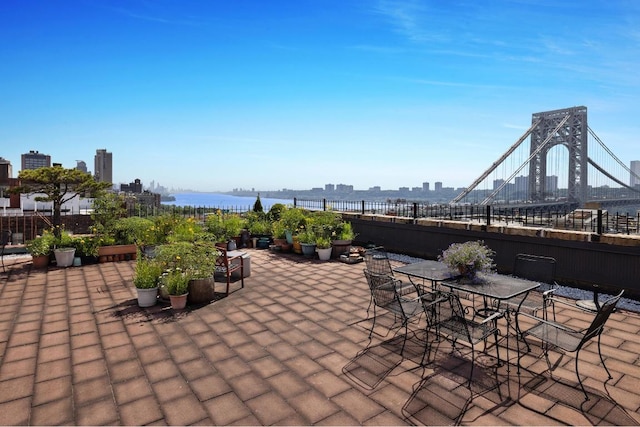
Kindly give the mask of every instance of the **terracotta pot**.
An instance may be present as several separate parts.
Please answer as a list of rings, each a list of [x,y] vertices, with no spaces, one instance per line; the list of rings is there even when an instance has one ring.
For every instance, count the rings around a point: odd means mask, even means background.
[[[185,308],[187,303],[188,293],[186,293],[182,295],[169,295],[169,297],[171,304],[171,308],[176,310],[180,310]]]
[[[35,268],[46,268],[49,264],[50,260],[49,255],[38,255],[40,256],[36,256],[32,257],[32,261],[34,269]]]

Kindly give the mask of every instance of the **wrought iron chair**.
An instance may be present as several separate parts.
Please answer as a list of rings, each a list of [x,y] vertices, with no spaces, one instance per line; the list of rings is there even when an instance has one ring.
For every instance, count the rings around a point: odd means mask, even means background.
[[[517,313],[523,311],[533,315],[542,310],[544,310],[548,303],[553,309],[553,302],[550,298],[551,294],[556,291],[559,286],[555,280],[556,260],[552,257],[520,253],[516,255],[513,272],[515,276],[526,279],[540,282],[540,292],[531,292],[528,294],[501,301],[500,305],[507,310]],[[521,335],[521,331],[519,325],[517,315],[515,324],[517,333]],[[553,312],[555,317],[555,309]]]
[[[529,350],[529,345],[526,341],[527,335],[537,338],[543,342],[543,350],[550,373],[552,369],[548,353],[549,346],[556,347],[567,352],[575,352],[575,369],[579,384],[585,396],[585,401],[590,399],[582,383],[578,369],[579,353],[583,346],[592,339],[597,337],[598,353],[602,364],[610,380],[612,377],[603,359],[601,351],[600,338],[606,322],[612,313],[623,294],[624,290],[617,295],[612,297],[601,303],[590,325],[584,329],[578,330],[556,322],[525,313],[518,314],[534,320],[535,325],[523,332],[522,336]],[[591,309],[584,309],[559,299],[555,299],[555,304],[564,304],[587,313],[594,313]],[[517,364],[520,368],[520,356]]]
[[[433,294],[422,295],[415,298],[408,298],[401,294],[400,289],[402,289],[401,281],[385,274],[378,274],[364,269],[364,274],[371,292],[371,297],[374,309],[372,324],[369,335],[371,339],[374,330],[377,316],[376,313],[378,307],[386,310],[393,314],[395,318],[394,324],[400,322],[402,327],[406,329],[401,352],[404,352],[404,348],[406,343],[408,332],[408,323],[422,314],[433,301]]]
[[[435,325],[436,333],[452,342],[454,349],[459,340],[471,346],[472,362],[469,377],[469,387],[471,384],[475,363],[475,346],[482,342],[484,346],[483,350],[486,351],[486,339],[492,335],[495,337],[497,359],[500,361],[498,341],[499,328],[498,330],[497,320],[505,315],[502,311],[497,311],[481,320],[470,319],[465,316],[465,310],[461,304],[459,296],[453,293],[441,293],[446,297],[438,299],[438,319]]]
[[[395,278],[394,274],[387,251],[381,246],[366,249],[364,256],[366,268],[370,273],[385,275]],[[399,280],[395,282],[400,287],[398,292],[402,295],[407,295],[416,292],[421,292],[412,283]],[[372,294],[367,312],[368,314],[373,303],[373,296]]]

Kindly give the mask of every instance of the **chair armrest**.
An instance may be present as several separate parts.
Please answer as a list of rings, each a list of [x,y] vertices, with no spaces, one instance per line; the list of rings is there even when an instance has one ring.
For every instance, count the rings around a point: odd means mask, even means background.
[[[594,311],[587,308],[580,307],[580,306],[576,304],[574,300],[568,301],[556,298],[552,296],[553,297],[548,297],[547,300],[548,301],[552,302],[554,304],[559,304],[576,309],[583,312],[592,314],[595,312]]]
[[[549,325],[565,331],[573,333],[579,332],[575,330],[559,323],[541,318],[537,316],[522,312],[518,312],[517,315],[519,316],[521,315],[530,318],[539,323]]]

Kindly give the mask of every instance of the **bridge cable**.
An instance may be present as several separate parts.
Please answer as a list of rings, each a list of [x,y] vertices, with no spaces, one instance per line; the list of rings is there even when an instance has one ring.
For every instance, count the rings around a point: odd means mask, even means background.
[[[594,138],[607,152],[611,157],[617,161],[620,166],[621,166],[634,177],[640,181],[640,177],[636,174],[629,168],[609,149],[600,139],[590,127],[588,127],[588,131]],[[601,170],[606,175],[618,183],[628,188],[633,190],[634,188],[627,185],[613,178],[603,171]],[[599,167],[595,165],[600,171]],[[638,191],[637,189],[633,191]]]
[[[531,154],[528,158],[508,179],[503,181],[501,185],[497,187],[494,191],[481,202],[480,205],[485,205],[495,197],[508,183],[512,181],[515,176],[526,166],[527,166],[532,159],[547,145],[549,141],[553,138],[569,119],[570,115],[567,114],[560,122],[556,127],[553,132],[549,133],[546,138]]]
[[[464,190],[449,203],[452,204],[456,203],[465,197],[469,194],[488,176],[508,157],[512,154],[515,150],[531,133],[540,123],[542,121],[542,117],[534,122],[531,126],[502,156],[496,161],[478,178],[467,188]]]

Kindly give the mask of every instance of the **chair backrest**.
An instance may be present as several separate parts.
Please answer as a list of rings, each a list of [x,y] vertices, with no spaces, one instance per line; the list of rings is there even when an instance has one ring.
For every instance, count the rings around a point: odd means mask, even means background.
[[[379,247],[371,248],[366,250],[364,256],[365,261],[367,270],[372,273],[379,274],[393,275],[393,271],[386,250],[381,246]]]
[[[583,343],[594,337],[600,335],[606,322],[615,309],[625,290],[622,290],[619,294],[608,299],[601,304],[591,324],[587,329],[582,340]]]
[[[446,324],[448,329],[451,334],[468,342],[473,342],[463,307],[458,296],[453,293],[442,293],[442,296],[446,296],[446,300],[441,303],[438,308],[438,313],[439,321]]]
[[[399,296],[395,284],[394,278],[385,274],[379,274],[363,269],[364,273],[370,289],[374,304],[380,307],[385,307],[394,302],[399,300]]]
[[[516,255],[514,266],[514,275],[523,278],[551,285],[555,283],[556,260],[552,257],[535,255],[521,253]]]

